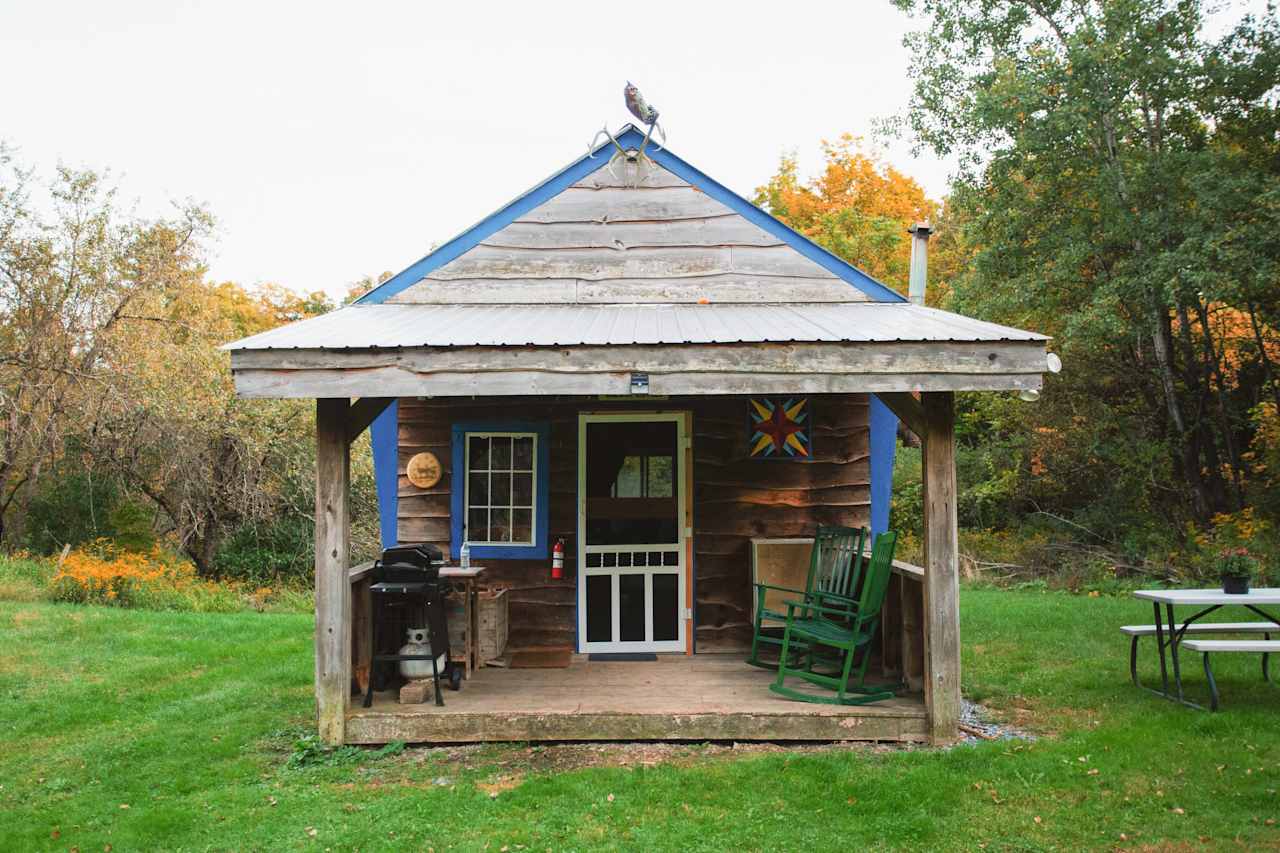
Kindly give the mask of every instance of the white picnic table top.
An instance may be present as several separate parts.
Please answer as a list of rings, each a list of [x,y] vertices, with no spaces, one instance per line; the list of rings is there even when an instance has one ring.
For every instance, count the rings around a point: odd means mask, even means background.
[[[1241,605],[1280,604],[1280,588],[1255,588],[1244,594],[1228,594],[1219,589],[1190,589],[1144,590],[1133,592],[1134,597],[1164,604],[1181,605]]]

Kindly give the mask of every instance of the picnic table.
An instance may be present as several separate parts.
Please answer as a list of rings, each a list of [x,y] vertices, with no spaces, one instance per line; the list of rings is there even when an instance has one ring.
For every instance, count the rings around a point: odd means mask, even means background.
[[[1280,605],[1280,588],[1257,588],[1243,594],[1224,593],[1221,589],[1186,589],[1142,590],[1134,593],[1135,598],[1151,601],[1153,605],[1156,640],[1160,658],[1162,689],[1152,691],[1171,700],[1197,708],[1202,706],[1185,699],[1181,677],[1179,647],[1188,631],[1199,633],[1199,629],[1214,627],[1216,623],[1196,625],[1199,620],[1227,606],[1242,607],[1262,619],[1262,623],[1235,623],[1221,628],[1234,628],[1233,633],[1275,631],[1277,619],[1263,610],[1262,606]],[[1174,617],[1176,606],[1201,608],[1179,624]],[[1136,665],[1136,634],[1130,666]],[[1217,691],[1211,680],[1215,710],[1217,703]],[[1169,675],[1170,664],[1172,669],[1172,687]],[[1206,645],[1208,641],[1191,641]],[[1264,675],[1267,669],[1264,657]]]

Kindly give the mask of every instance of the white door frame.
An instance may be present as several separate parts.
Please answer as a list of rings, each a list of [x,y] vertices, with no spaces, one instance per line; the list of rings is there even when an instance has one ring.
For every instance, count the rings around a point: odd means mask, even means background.
[[[577,649],[578,653],[599,652],[685,652],[689,620],[686,605],[688,569],[686,515],[686,452],[687,441],[685,412],[628,411],[599,413],[579,412],[578,437],[577,539]],[[588,424],[602,422],[670,422],[676,425],[677,436],[673,476],[677,498],[676,517],[678,542],[653,546],[655,550],[669,551],[678,548],[677,626],[678,636],[674,641],[652,641],[652,572],[646,567],[611,567],[587,568],[586,517],[586,436]],[[619,638],[619,574],[645,574],[646,641],[587,643],[587,627],[586,580],[588,575],[612,575],[612,637]],[[631,550],[629,546],[596,546],[602,549]],[[634,543],[639,547],[649,543]]]

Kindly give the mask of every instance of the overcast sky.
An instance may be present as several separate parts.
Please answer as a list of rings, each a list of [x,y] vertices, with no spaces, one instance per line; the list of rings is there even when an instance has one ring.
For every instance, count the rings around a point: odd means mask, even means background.
[[[912,23],[882,0],[847,2],[547,2],[393,3],[73,2],[0,0],[0,138],[16,147],[20,159],[47,175],[58,163],[111,169],[142,212],[160,212],[169,199],[190,197],[206,204],[220,223],[210,260],[212,276],[248,284],[266,281],[337,294],[361,276],[400,269],[579,156],[604,122],[614,129],[628,120],[621,89],[629,78],[661,112],[672,150],[744,196],[768,178],[783,150],[796,149],[806,170],[817,168],[820,140],[846,131],[870,136],[874,119],[902,112],[909,98],[908,57],[900,42]],[[937,196],[945,191],[949,164],[911,157],[906,141],[891,146],[887,157]]]

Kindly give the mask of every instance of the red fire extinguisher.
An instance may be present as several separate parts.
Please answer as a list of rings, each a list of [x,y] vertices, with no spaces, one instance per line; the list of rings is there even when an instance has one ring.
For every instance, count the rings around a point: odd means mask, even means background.
[[[551,579],[560,579],[563,577],[564,555],[564,539],[560,538],[554,545],[552,553]]]

